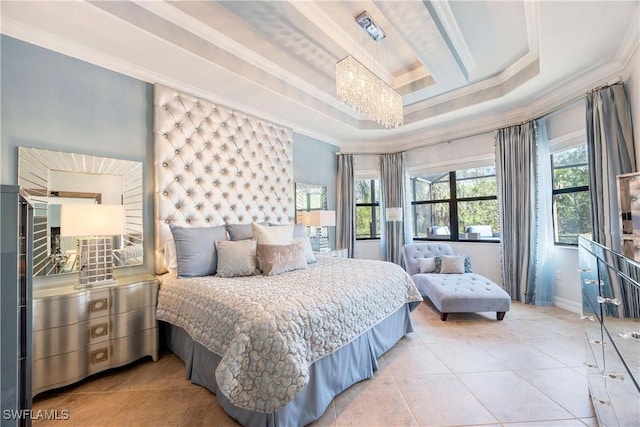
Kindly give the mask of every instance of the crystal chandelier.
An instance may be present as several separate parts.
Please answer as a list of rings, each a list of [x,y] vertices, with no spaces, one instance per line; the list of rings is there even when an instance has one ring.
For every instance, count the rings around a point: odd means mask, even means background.
[[[336,84],[337,94],[340,100],[387,128],[397,128],[403,124],[403,106],[402,97],[376,75],[350,55],[336,63]],[[382,40],[385,36],[384,32],[379,28],[366,12],[355,18],[359,25],[376,41]]]

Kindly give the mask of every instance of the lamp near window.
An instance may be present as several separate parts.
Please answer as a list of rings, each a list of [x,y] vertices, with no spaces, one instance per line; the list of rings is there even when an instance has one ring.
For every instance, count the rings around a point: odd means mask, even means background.
[[[113,236],[122,235],[124,231],[124,209],[122,205],[84,204],[62,204],[61,208],[60,219],[61,236],[71,236],[77,238],[77,251],[79,275],[79,282],[75,288],[95,287],[116,284],[112,274],[113,268]]]
[[[390,207],[385,209],[386,217],[386,221],[389,222],[399,222],[403,221],[403,209],[400,207]]]
[[[313,249],[317,251],[329,251],[330,249],[328,243],[328,226],[335,226],[336,220],[336,215],[334,210],[314,210],[306,212],[302,215],[303,223],[304,224],[311,227],[312,231],[311,239]]]

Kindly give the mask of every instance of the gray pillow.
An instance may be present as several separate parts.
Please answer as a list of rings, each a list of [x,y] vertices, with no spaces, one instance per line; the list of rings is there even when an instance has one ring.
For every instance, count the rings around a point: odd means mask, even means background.
[[[301,237],[294,237],[293,243],[297,243],[300,242],[303,246],[307,264],[314,263],[317,261],[315,257],[309,237],[306,234]]]
[[[218,263],[216,276],[225,278],[255,275],[261,273],[258,268],[256,251],[257,247],[257,242],[253,239],[247,239],[235,241],[216,241],[215,244],[218,256]]]
[[[254,237],[253,234],[252,224],[251,223],[247,224],[227,224],[226,226],[229,234],[230,240],[236,241],[250,239]],[[267,225],[267,223],[263,222],[259,225]]]
[[[268,276],[275,275],[294,270],[303,269],[307,267],[307,259],[305,255],[304,247],[302,241],[299,241],[290,245],[280,245],[258,244],[257,248],[257,252],[262,268],[263,274]]]
[[[217,258],[215,242],[221,240],[227,240],[226,226],[206,227],[182,227],[170,224],[170,228],[176,245],[177,261],[178,268],[177,273],[179,277],[190,277],[211,275],[216,273],[217,263]]]
[[[471,259],[470,256],[462,254],[457,254],[457,256],[464,257],[464,273],[471,273],[473,272],[471,263]],[[435,262],[435,268],[434,273],[440,273],[441,271],[441,266],[442,262],[441,260],[442,256],[436,256],[435,258],[434,256]]]

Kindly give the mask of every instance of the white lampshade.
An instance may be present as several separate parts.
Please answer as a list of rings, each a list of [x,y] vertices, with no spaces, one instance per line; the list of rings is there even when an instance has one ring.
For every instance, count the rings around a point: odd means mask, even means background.
[[[307,226],[311,225],[310,220],[310,212],[306,211],[299,211],[301,212],[297,212],[296,219],[297,223],[303,224],[303,225]]]
[[[123,234],[124,230],[124,207],[120,205],[88,204],[61,204],[60,223],[60,235],[77,237],[88,236],[110,236]]]
[[[336,220],[335,210],[315,210],[309,212],[309,225],[322,227],[327,226],[335,226]]]
[[[386,211],[386,221],[402,221],[403,209],[399,207],[389,207],[391,208],[386,208],[385,213]]]

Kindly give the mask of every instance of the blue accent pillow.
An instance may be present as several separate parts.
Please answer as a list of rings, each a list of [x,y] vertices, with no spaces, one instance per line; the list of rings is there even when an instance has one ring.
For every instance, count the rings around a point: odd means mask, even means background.
[[[216,273],[217,265],[217,256],[215,244],[215,240],[227,240],[226,226],[206,227],[181,227],[170,224],[170,227],[176,247],[178,269],[177,273],[179,277],[192,277],[212,275]]]
[[[471,263],[471,259],[468,255],[462,254],[458,254],[455,256],[461,256],[465,258],[464,261],[464,272],[467,273],[471,273],[473,272]],[[435,259],[435,268],[434,273],[440,273],[442,263],[441,256],[436,256]]]

